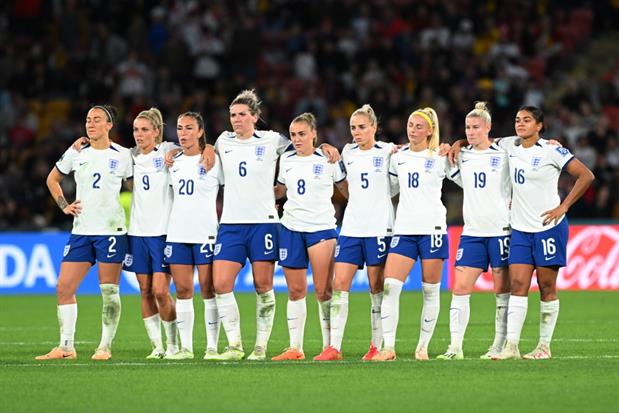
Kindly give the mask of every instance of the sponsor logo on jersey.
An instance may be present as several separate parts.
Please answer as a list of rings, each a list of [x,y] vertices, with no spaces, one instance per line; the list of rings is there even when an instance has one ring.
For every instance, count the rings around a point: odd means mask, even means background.
[[[109,158],[109,168],[110,172],[113,172],[117,170],[119,166],[119,161],[116,159],[111,158],[110,160]]]
[[[379,172],[382,167],[384,162],[383,157],[373,157],[373,165]]]
[[[279,261],[282,261],[286,259],[288,254],[288,249],[286,248],[279,248]]]
[[[68,245],[65,245],[63,253],[63,257],[66,257],[70,250],[70,244],[66,244]]]
[[[255,153],[257,160],[262,160],[263,156],[264,156],[266,151],[266,147],[263,145],[259,145],[255,147]]]
[[[424,163],[424,168],[427,173],[431,171],[433,169],[435,161],[434,159],[426,159]]]
[[[501,158],[497,156],[492,156],[490,160],[490,165],[493,171],[497,169],[501,166]]]
[[[557,147],[556,150],[558,153],[565,157],[566,156],[570,154],[569,150],[567,148],[561,147]]]
[[[133,264],[133,255],[131,254],[126,254],[124,260],[124,265],[129,267],[130,266]]]
[[[314,164],[313,167],[313,174],[317,177],[323,173],[324,166],[321,164]]]
[[[399,244],[400,238],[399,236],[394,236],[391,241],[390,246],[390,248],[395,248]]]
[[[542,157],[533,157],[531,161],[531,165],[534,170],[537,170],[541,164]]]
[[[165,250],[164,248],[164,253],[165,257],[170,258],[172,256],[173,246],[171,245],[166,245]]]
[[[156,157],[154,158],[153,159],[153,165],[155,169],[160,170],[162,169],[164,165],[164,161],[163,157]]]

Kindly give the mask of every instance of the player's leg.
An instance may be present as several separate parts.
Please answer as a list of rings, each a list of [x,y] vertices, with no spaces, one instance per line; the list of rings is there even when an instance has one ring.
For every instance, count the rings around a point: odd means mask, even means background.
[[[213,282],[212,259],[209,259],[209,264],[199,264],[197,267],[201,296],[204,302],[204,317],[206,337],[206,349],[204,358],[209,359],[217,354],[220,324],[219,315],[217,309]],[[212,258],[212,253],[210,253],[208,258]],[[212,251],[211,246],[206,247]]]
[[[275,313],[275,295],[273,289],[273,281],[274,271],[279,249],[279,224],[259,224],[250,229],[249,248],[249,258],[252,265],[252,270],[256,292],[256,340],[253,352],[247,358],[253,360],[265,360],[267,348],[273,325]]]
[[[158,307],[160,316],[166,336],[166,355],[176,354],[179,349],[177,318],[175,304],[170,294],[170,287],[171,275],[164,272],[155,272],[153,275],[153,291]]]
[[[162,358],[165,352],[162,341],[161,332],[161,321],[153,291],[153,276],[149,274],[136,274],[140,290],[141,312],[147,334],[152,347],[152,352],[146,359],[151,359]]]
[[[336,241],[335,237],[336,235],[333,230],[333,238],[314,243],[315,239],[308,242],[309,246],[308,251],[309,259],[311,264],[316,298],[318,302],[320,324],[321,328],[323,345],[322,346],[323,350],[330,346],[331,314],[331,305],[333,280],[334,252]],[[323,238],[327,238],[326,234]]]
[[[494,267],[492,273],[494,282],[495,304],[495,336],[492,344],[486,353],[479,358],[485,359],[491,359],[493,355],[500,353],[505,344],[507,329],[507,317],[510,294],[509,267]]]

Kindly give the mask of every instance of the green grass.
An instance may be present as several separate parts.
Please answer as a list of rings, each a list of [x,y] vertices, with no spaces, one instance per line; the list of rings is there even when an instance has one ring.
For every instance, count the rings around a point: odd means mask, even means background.
[[[411,358],[418,336],[421,301],[420,293],[402,294],[397,346],[398,361],[382,364],[365,363],[358,361],[369,345],[369,298],[367,294],[351,294],[350,314],[343,349],[345,360],[337,363],[322,364],[310,361],[285,363],[265,362],[209,363],[200,359],[205,341],[202,303],[196,299],[196,321],[194,333],[196,360],[180,362],[148,361],[144,359],[150,350],[139,312],[139,296],[123,296],[123,313],[113,351],[112,362],[91,362],[89,358],[98,343],[100,328],[100,298],[96,296],[79,297],[79,315],[76,335],[78,361],[37,362],[33,359],[57,344],[58,334],[54,296],[0,296],[0,398],[3,412],[69,411],[108,412],[123,411],[141,412],[180,411],[322,411],[326,412],[457,411],[479,411],[514,412],[531,411],[618,412],[619,404],[615,395],[619,378],[619,292],[562,292],[561,311],[553,345],[554,360],[491,362],[478,359],[491,342],[494,326],[494,297],[490,294],[476,294],[471,298],[472,314],[465,341],[465,360],[417,362]],[[446,350],[449,335],[448,314],[450,295],[444,292],[439,320],[429,353],[433,357]],[[251,350],[255,332],[255,300],[252,294],[239,294],[245,348]],[[286,297],[279,294],[276,321],[269,349],[269,357],[287,346]],[[321,344],[317,305],[309,298],[305,350],[308,359],[319,352]],[[535,346],[538,335],[539,307],[536,294],[532,294],[527,321],[522,335],[521,350],[526,352]]]

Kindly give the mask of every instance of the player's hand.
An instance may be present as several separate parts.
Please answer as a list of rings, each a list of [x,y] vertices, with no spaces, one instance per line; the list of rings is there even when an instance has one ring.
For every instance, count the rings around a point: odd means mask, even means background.
[[[551,210],[546,211],[540,215],[543,219],[543,225],[547,225],[554,222],[555,226],[561,218],[567,213],[567,209],[564,205],[559,205],[559,206]]]
[[[72,144],[72,148],[77,151],[81,151],[83,145],[85,145],[89,143],[89,138],[84,136],[83,136],[79,138]]]
[[[554,139],[550,139],[548,142],[549,144],[554,145],[559,147],[563,147],[563,146],[559,141]]]
[[[203,151],[202,152],[202,159],[201,157],[202,164],[206,171],[208,171],[213,167],[215,163],[216,155],[214,147],[211,145],[206,145]]]
[[[392,146],[391,154],[394,154],[400,150],[404,145],[402,144],[394,144],[393,148]]]
[[[461,150],[461,145],[459,141],[456,141],[451,147],[448,154],[447,155],[449,161],[452,166],[455,166],[457,162],[458,157]]]
[[[451,148],[451,145],[448,143],[441,143],[439,146],[439,156],[446,156],[448,155]]]
[[[77,200],[72,203],[68,205],[62,210],[64,214],[69,215],[76,217],[81,213],[82,209],[80,200]]]
[[[325,143],[323,143],[320,147],[325,155],[326,155],[329,163],[335,163],[341,159],[340,153],[339,152],[336,148],[329,144]]]
[[[182,150],[179,148],[174,148],[176,149],[172,149],[167,152],[166,152],[164,160],[165,164],[168,168],[172,167],[174,163],[173,159],[176,154]]]

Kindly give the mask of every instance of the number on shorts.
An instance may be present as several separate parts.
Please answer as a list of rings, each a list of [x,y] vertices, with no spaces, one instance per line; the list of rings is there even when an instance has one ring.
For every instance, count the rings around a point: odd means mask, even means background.
[[[378,252],[382,253],[386,251],[387,247],[385,240],[385,237],[377,237],[376,240],[377,240],[378,248]]]
[[[108,239],[108,240],[110,243],[108,250],[109,254],[114,254],[117,252],[115,248],[116,242],[117,242],[116,237],[112,236],[111,235]]]
[[[554,255],[556,252],[555,238],[550,238],[548,239],[541,239],[542,243],[544,256]]]
[[[267,234],[264,236],[264,240],[265,250],[269,251],[273,249],[274,247],[273,241],[272,238],[272,234]]]
[[[506,238],[499,238],[498,240],[499,244],[499,248],[501,257],[509,256],[509,238],[505,237]]]
[[[436,235],[431,235],[431,247],[432,249],[441,248],[443,243],[443,239],[442,234],[434,234]]]

